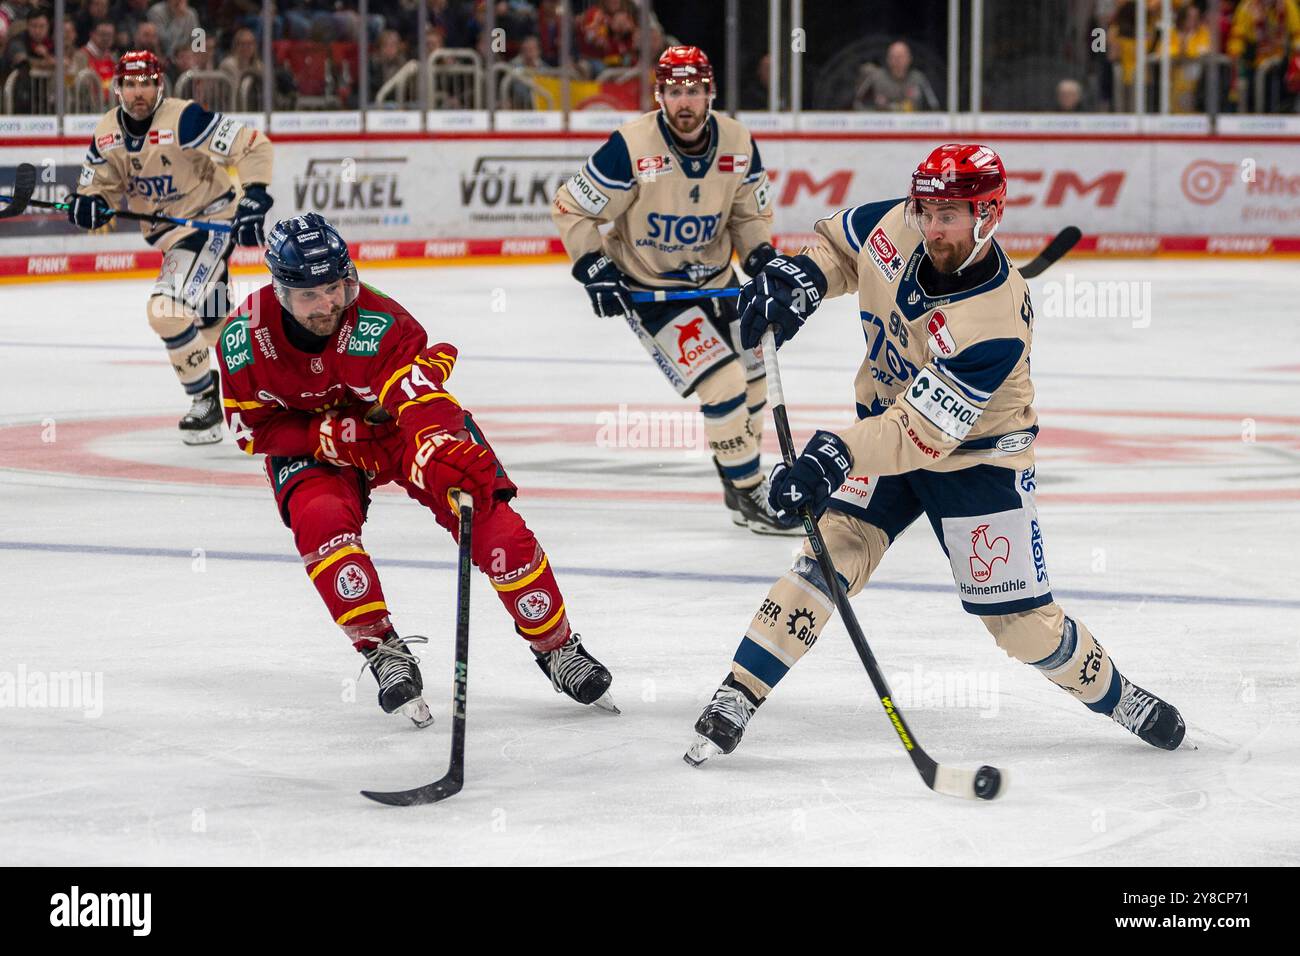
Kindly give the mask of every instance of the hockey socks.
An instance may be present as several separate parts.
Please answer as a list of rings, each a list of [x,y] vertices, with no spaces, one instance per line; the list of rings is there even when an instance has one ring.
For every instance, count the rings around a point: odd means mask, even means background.
[[[760,702],[797,662],[815,643],[833,611],[833,603],[818,563],[806,556],[800,556],[791,569],[775,582],[753,618],[733,658],[732,675],[735,683],[745,688],[753,699]]]

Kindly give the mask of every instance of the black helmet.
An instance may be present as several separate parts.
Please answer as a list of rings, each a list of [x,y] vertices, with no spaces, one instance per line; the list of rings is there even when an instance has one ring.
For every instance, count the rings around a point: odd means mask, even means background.
[[[339,233],[323,216],[315,212],[278,221],[267,235],[265,260],[271,272],[276,296],[287,309],[285,290],[308,288],[343,281],[348,289],[346,304],[351,306],[359,290],[359,279],[346,244]]]

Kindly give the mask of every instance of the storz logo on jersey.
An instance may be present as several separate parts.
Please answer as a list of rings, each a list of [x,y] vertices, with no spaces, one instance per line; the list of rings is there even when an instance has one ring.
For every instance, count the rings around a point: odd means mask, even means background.
[[[164,199],[175,197],[179,193],[175,188],[172,175],[166,174],[155,176],[132,176],[128,183],[127,195],[138,195],[145,198]]]
[[[691,245],[708,243],[716,237],[721,215],[683,216],[650,212],[647,217],[647,238],[651,240],[662,240],[663,243]]]
[[[1037,583],[1045,583],[1048,576],[1046,570],[1042,537],[1038,521],[1031,518],[1031,548]]]
[[[868,251],[873,261],[886,280],[891,281],[896,277],[903,264],[903,260],[896,248],[881,228],[877,227],[870,235],[867,245]]]

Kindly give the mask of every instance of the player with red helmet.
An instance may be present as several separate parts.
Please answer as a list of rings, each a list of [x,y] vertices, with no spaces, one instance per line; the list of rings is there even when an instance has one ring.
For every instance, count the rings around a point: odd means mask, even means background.
[[[661,292],[734,288],[738,283],[730,261],[734,251],[747,274],[754,274],[773,256],[769,186],[758,148],[743,124],[712,111],[714,74],[706,54],[695,46],[670,46],[655,66],[657,109],[618,128],[557,193],[551,212],[574,264],[573,276],[582,283],[597,316],[624,318],[679,396],[696,396],[732,523],[760,533],[795,533],[771,511],[759,456],[766,388],[761,359],[737,342],[738,316],[732,296],[632,304],[632,290]],[[613,224],[604,235],[597,227]]]
[[[740,297],[742,345],[754,346],[772,325],[778,346],[792,338],[825,298],[856,292],[867,351],[856,379],[858,422],[844,429],[817,431],[793,465],[778,464],[771,475],[771,506],[786,516],[810,506],[842,583],[850,597],[864,587],[894,539],[924,515],[947,555],[963,609],[977,616],[1007,654],[1032,666],[1095,712],[1105,714],[1152,746],[1173,751],[1186,732],[1178,709],[1126,679],[1085,625],[1054,602],[1034,495],[1036,480],[1033,446],[1038,432],[1029,362],[1034,313],[1027,284],[993,237],[1006,209],[1007,177],[1000,157],[986,145],[949,143],[932,151],[914,171],[907,197],[852,207],[816,224],[817,243],[796,256],[774,258],[745,286]],[[692,765],[735,749],[753,712],[818,637],[834,610],[832,590],[807,544],[791,569],[771,587],[736,651],[730,672],[694,726],[698,736],[685,756]]]
[[[198,230],[166,223],[140,223],[144,239],[163,253],[163,262],[146,307],[150,326],[159,335],[184,392],[192,399],[189,412],[178,422],[183,442],[194,445],[221,441],[222,427],[217,373],[210,368],[209,353],[227,313],[228,260],[235,245],[260,245],[263,240],[263,221],[273,202],[266,189],[272,173],[272,147],[265,135],[222,113],[211,113],[193,101],[165,97],[163,66],[150,51],[129,51],[117,62],[111,86],[119,104],[102,118],[94,131],[76,190],[68,197],[70,223],[92,231],[110,224],[118,204],[125,199],[129,211],[229,223],[230,232]],[[237,171],[237,182],[226,172],[231,166]]]

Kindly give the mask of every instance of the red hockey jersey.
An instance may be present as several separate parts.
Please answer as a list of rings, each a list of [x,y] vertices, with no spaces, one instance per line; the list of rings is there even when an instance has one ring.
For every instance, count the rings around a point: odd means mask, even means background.
[[[302,351],[291,343],[282,325],[282,308],[269,284],[245,300],[225,325],[217,345],[226,423],[239,447],[250,455],[287,456],[313,455],[318,449],[317,415],[331,409],[370,411],[370,420],[382,419],[377,406],[386,411],[404,439],[417,445],[427,434],[445,429],[454,432],[466,428],[465,412],[444,387],[456,360],[456,349],[444,343],[427,349],[427,332],[398,302],[363,284],[356,301],[345,312],[338,328],[319,355]]]

